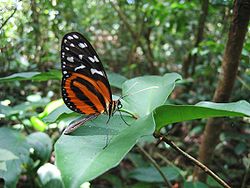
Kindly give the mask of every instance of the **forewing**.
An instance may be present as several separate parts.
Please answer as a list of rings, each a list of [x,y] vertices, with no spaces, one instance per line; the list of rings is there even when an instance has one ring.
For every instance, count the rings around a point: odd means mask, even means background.
[[[63,99],[65,103],[70,109],[79,113],[88,114],[99,114],[104,112],[108,107],[112,99],[111,91],[107,76],[105,72],[102,64],[97,54],[87,39],[83,37],[80,33],[74,32],[66,34],[63,38],[61,48],[61,61],[63,77],[62,82],[62,91]]]

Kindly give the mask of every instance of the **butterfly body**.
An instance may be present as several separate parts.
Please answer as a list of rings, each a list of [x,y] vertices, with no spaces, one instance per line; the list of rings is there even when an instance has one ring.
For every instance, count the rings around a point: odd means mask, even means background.
[[[82,120],[83,123],[94,118],[103,113],[106,113],[110,118],[118,108],[121,108],[121,104],[119,100],[113,100],[110,85],[106,73],[99,57],[94,49],[87,39],[77,32],[72,32],[65,35],[62,40],[61,49],[61,64],[63,77],[62,80],[62,97],[66,106],[75,112],[88,115],[85,119]],[[80,126],[78,122],[68,127],[65,132],[67,134],[71,132]]]

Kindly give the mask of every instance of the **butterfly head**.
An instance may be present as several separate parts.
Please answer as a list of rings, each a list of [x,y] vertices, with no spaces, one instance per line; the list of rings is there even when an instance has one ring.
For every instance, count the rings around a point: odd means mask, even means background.
[[[118,109],[119,111],[122,107],[121,101],[119,99],[117,100],[111,102],[113,103],[110,103],[109,114],[109,115],[113,116]]]

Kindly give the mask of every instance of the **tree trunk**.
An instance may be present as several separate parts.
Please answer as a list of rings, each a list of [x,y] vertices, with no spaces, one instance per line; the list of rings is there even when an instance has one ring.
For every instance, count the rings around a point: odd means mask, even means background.
[[[222,71],[219,76],[219,82],[215,91],[213,99],[214,102],[228,102],[233,88],[236,77],[245,36],[248,28],[249,19],[250,15],[250,0],[234,0],[233,19],[231,23],[229,32],[228,39],[225,50],[222,63]],[[209,119],[206,125],[203,138],[199,152],[198,160],[204,164],[208,166],[211,161],[213,152],[216,145],[218,141],[218,138],[221,132],[223,119],[215,119],[211,118],[213,119]],[[194,179],[197,179],[201,181],[205,181],[206,177],[205,173],[200,171],[196,168],[194,172]]]
[[[209,0],[202,0],[201,14],[200,15],[198,24],[198,28],[195,41],[194,48],[198,48],[198,47],[200,43],[203,39],[203,35],[205,26],[206,18],[208,14]],[[188,57],[184,60],[183,65],[183,74],[186,79],[189,75],[189,68],[192,63],[192,75],[194,74],[195,70],[196,63],[197,59],[197,54],[191,54],[191,51],[188,55]]]
[[[41,70],[43,70],[41,62],[41,46],[42,48],[41,41],[42,43],[41,36],[41,31],[40,27],[39,12],[37,7],[38,7],[36,0],[30,0],[31,9],[32,13],[31,17],[33,30],[33,34],[34,38],[33,38],[35,42],[35,50],[36,52],[35,57],[33,63],[37,64],[38,68]]]

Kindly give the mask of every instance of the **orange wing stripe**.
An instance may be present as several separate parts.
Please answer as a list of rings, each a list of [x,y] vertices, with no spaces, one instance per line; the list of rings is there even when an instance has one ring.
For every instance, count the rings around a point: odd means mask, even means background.
[[[85,95],[86,95],[95,106],[100,113],[101,113],[105,110],[104,109],[100,101],[97,96],[90,91],[89,91],[87,87],[80,83],[76,81],[72,83],[81,90],[84,94]]]
[[[110,99],[111,95],[110,97],[110,93],[108,89],[104,83],[100,81],[97,81],[97,85],[100,87],[103,92],[102,94],[103,94],[105,99],[108,99],[106,98]],[[108,103],[106,101],[106,104],[110,104],[109,103],[112,101],[108,100]]]
[[[84,78],[82,79],[86,80],[94,86],[98,92],[104,95],[104,97],[106,104],[109,104],[111,101],[110,94],[108,88],[100,81],[95,81],[92,79],[84,75],[82,75],[78,73],[74,73],[74,76],[77,77]]]
[[[75,105],[77,109],[79,109],[82,113],[87,114],[95,114],[96,112],[95,110],[91,108],[91,107],[82,101],[78,99],[74,92],[71,90],[70,85],[72,79],[76,78],[76,76],[72,76],[66,80],[65,83],[65,88],[68,95],[68,96]]]

